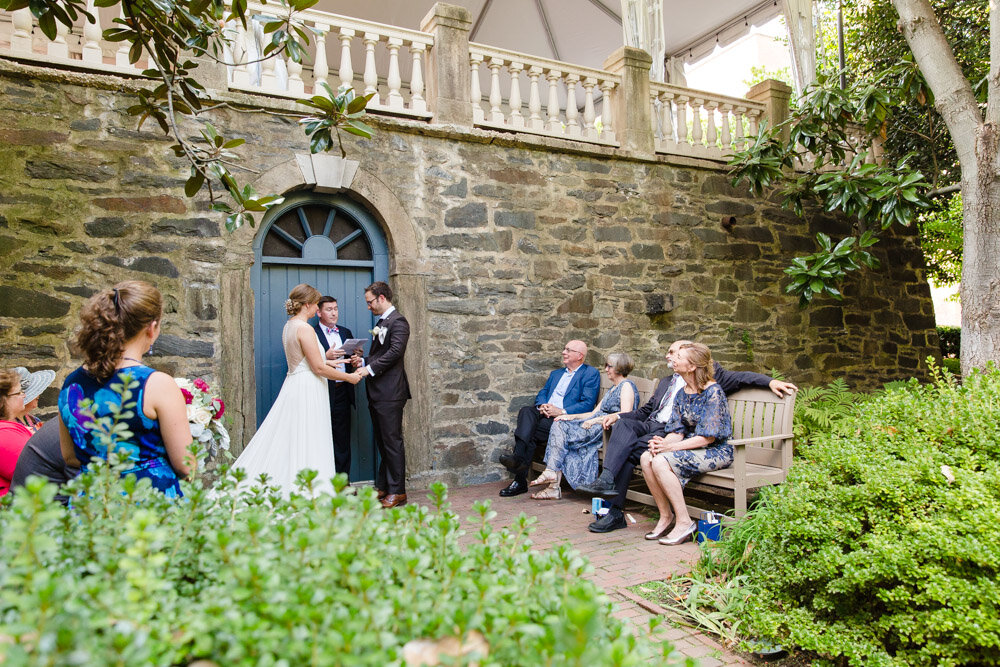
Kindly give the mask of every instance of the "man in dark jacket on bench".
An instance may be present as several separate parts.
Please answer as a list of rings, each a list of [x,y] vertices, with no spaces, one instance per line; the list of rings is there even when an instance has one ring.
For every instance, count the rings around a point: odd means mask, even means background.
[[[623,509],[628,486],[634,467],[639,464],[642,453],[648,449],[648,442],[652,437],[665,435],[665,427],[672,413],[674,397],[685,384],[678,374],[660,379],[651,399],[638,409],[621,415],[613,414],[604,418],[603,427],[612,429],[603,463],[603,471],[594,483],[579,487],[579,491],[612,498],[609,513],[588,525],[591,532],[609,532],[626,526]],[[748,386],[768,388],[779,397],[798,390],[794,384],[773,379],[759,373],[724,370],[716,361],[714,367],[715,380],[727,395]],[[682,346],[691,341],[681,340],[671,344],[666,355],[668,365],[672,368],[675,356]]]

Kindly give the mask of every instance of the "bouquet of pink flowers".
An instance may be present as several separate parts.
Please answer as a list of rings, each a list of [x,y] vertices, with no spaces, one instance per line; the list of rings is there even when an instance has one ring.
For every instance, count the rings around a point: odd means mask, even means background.
[[[206,446],[210,456],[215,456],[219,450],[229,450],[230,437],[221,420],[226,407],[220,397],[212,392],[207,382],[198,377],[192,381],[185,378],[174,378],[180,388],[187,404],[187,415],[193,438]]]

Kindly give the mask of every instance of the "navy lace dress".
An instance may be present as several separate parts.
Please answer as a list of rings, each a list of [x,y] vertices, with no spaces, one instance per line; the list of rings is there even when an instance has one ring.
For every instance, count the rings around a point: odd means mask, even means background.
[[[132,395],[125,405],[126,412],[131,412],[132,416],[120,420],[132,435],[114,446],[119,455],[124,452],[133,465],[121,475],[134,474],[138,478],[148,478],[154,488],[171,498],[182,496],[177,475],[168,460],[158,421],[146,417],[142,409],[146,381],[156,370],[144,365],[119,370],[102,384],[81,366],[67,377],[58,397],[59,413],[72,438],[76,455],[84,471],[93,457],[107,459],[107,449],[91,426],[93,418],[112,417],[111,406],[122,406],[121,394],[111,388],[113,384],[136,384],[131,389]]]
[[[729,467],[734,459],[733,447],[726,442],[732,435],[732,423],[725,394],[717,382],[699,393],[689,394],[682,388],[675,397],[672,415],[665,427],[665,433],[681,433],[685,439],[695,436],[715,437],[715,441],[707,447],[667,452],[660,454],[666,459],[683,486],[691,479],[703,473]]]
[[[631,386],[634,398],[633,403],[638,399],[638,392],[635,384],[629,380],[624,380],[607,392],[593,416],[589,418],[554,422],[551,427],[546,449],[546,464],[549,469],[563,472],[563,476],[573,488],[593,482],[597,478],[598,464],[598,454],[602,441],[603,429],[599,423],[588,429],[582,428],[582,423],[588,419],[598,418],[621,411],[621,390],[626,384]]]

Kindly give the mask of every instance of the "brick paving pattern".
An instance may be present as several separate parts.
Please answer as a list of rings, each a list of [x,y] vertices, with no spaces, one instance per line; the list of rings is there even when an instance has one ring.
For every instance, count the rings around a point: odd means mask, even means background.
[[[627,528],[603,534],[590,533],[586,528],[593,519],[589,513],[591,496],[570,492],[565,489],[561,500],[534,501],[526,494],[511,498],[499,498],[498,492],[505,482],[462,487],[449,487],[450,508],[464,519],[473,515],[473,503],[488,498],[497,514],[492,523],[496,529],[513,524],[522,512],[539,520],[531,537],[535,548],[544,549],[568,543],[589,559],[593,569],[590,578],[614,600],[616,616],[643,633],[652,614],[623,593],[620,589],[643,582],[665,578],[671,574],[685,574],[698,556],[698,548],[692,543],[671,547],[642,539],[653,527],[656,520],[638,511],[626,511],[636,522],[629,521]],[[673,626],[667,621],[656,630],[656,637],[670,640],[681,654],[697,659],[701,667],[712,667],[753,664],[724,648],[710,637],[692,629]],[[411,501],[426,503],[427,493],[420,491],[408,494]]]

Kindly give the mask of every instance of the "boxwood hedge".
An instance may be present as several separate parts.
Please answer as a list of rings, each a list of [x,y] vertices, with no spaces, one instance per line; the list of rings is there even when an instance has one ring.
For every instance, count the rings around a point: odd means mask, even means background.
[[[443,658],[442,664],[551,665],[635,665],[664,660],[671,647],[638,638],[611,615],[610,600],[583,576],[589,565],[569,547],[531,551],[529,534],[533,520],[523,516],[514,528],[493,529],[489,503],[481,503],[465,524],[449,508],[444,486],[433,487],[433,507],[413,505],[384,512],[371,489],[316,498],[295,494],[287,500],[272,490],[233,491],[236,478],[230,473],[211,491],[197,481],[184,484],[185,499],[171,502],[133,478],[122,481],[106,466],[72,482],[73,509],[52,503],[56,488],[33,478],[0,516],[0,663],[8,665],[184,665],[203,659],[222,665],[404,665],[402,649],[409,641],[478,638],[485,648],[460,658]],[[308,486],[310,473],[299,479]]]
[[[973,374],[960,385],[947,374],[935,372],[935,382],[923,386],[915,381],[885,390],[860,403],[854,415],[840,421],[827,434],[814,433],[810,443],[802,449],[786,483],[771,492],[750,517],[744,535],[754,535],[745,571],[753,587],[746,609],[749,624],[756,632],[815,652],[834,662],[862,665],[1000,665],[1000,371]]]

